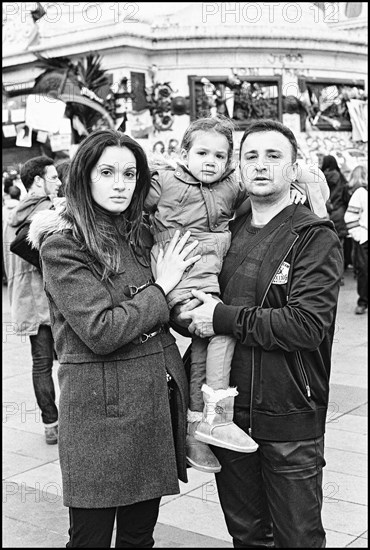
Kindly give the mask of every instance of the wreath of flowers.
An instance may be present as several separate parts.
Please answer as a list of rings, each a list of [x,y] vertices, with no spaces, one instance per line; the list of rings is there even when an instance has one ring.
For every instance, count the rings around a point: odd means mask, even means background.
[[[155,83],[147,94],[147,99],[152,117],[154,126],[157,130],[162,131],[168,130],[172,127],[174,120],[171,110],[171,105],[173,97],[173,90],[168,82],[164,83]]]

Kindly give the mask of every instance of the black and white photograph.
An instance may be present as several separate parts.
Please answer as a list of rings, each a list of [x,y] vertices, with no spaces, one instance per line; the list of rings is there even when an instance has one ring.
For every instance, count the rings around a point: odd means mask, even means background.
[[[368,2],[3,2],[2,209],[3,449],[2,548],[367,548],[368,384]]]

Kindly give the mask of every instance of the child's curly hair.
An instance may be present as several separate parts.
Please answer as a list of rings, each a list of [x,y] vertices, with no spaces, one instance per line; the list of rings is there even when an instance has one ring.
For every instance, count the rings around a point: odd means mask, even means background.
[[[192,146],[194,136],[196,132],[207,132],[218,133],[225,136],[229,145],[227,165],[229,165],[232,160],[234,143],[233,140],[233,134],[235,127],[230,118],[222,115],[218,115],[215,117],[206,117],[198,119],[192,122],[184,133],[181,144],[181,149],[189,151]]]

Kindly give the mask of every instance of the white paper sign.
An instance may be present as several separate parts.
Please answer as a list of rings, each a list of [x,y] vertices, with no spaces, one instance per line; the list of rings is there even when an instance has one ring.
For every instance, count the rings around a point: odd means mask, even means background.
[[[19,124],[16,128],[17,133],[16,146],[25,147],[31,147],[32,145],[32,128],[25,124]]]
[[[9,124],[11,125],[5,125],[1,128],[3,129],[3,134],[5,138],[15,137],[17,134],[16,129],[14,124]]]
[[[56,99],[34,94],[27,96],[26,105],[26,123],[36,129],[45,131],[50,133],[54,133],[58,132],[62,120],[65,112],[66,104],[61,101]]]
[[[36,140],[41,143],[46,143],[46,141],[48,137],[48,133],[43,131],[38,131],[37,133]]]
[[[25,120],[25,109],[23,108],[19,109],[15,109],[11,110],[11,121],[15,123],[20,122],[24,122]]]
[[[59,133],[65,135],[70,135],[72,132],[71,124],[71,120],[68,118],[62,118],[59,129]]]

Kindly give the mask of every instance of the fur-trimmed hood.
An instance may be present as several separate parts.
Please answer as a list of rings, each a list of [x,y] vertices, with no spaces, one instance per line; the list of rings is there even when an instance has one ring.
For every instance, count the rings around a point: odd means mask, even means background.
[[[33,248],[39,249],[44,238],[50,234],[72,228],[71,224],[64,219],[61,215],[64,209],[64,200],[63,203],[57,204],[59,205],[54,204],[54,209],[47,210],[36,213],[32,219],[28,235],[28,240]]]

